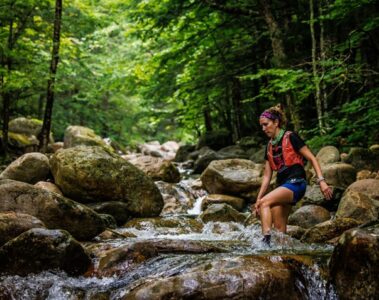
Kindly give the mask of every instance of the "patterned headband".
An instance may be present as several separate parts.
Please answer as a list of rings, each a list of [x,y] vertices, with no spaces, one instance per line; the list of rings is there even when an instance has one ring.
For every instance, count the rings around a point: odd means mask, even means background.
[[[281,117],[278,115],[270,112],[266,110],[266,111],[263,112],[260,116],[260,118],[265,118],[273,120],[277,120],[275,119],[281,120]]]

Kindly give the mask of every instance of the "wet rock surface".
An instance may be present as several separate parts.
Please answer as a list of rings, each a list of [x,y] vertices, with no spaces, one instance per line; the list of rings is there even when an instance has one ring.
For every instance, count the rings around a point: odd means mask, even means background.
[[[76,275],[83,274],[88,268],[90,264],[90,259],[82,247],[67,231],[61,230],[53,230],[34,228],[21,234],[21,235],[10,241],[0,248],[0,272],[5,272],[13,274],[24,275],[50,269],[61,269],[72,275]]]
[[[379,283],[378,279],[379,269],[379,225],[377,220],[375,225],[356,229],[352,229],[344,233],[339,240],[337,245],[334,250],[330,262],[330,271],[340,299],[376,299],[379,294]]]

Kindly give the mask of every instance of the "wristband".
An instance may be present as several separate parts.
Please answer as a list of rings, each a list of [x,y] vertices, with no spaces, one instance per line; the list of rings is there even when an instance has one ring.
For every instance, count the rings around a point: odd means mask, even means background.
[[[317,179],[317,183],[318,185],[321,181],[325,181],[325,178],[322,176]]]

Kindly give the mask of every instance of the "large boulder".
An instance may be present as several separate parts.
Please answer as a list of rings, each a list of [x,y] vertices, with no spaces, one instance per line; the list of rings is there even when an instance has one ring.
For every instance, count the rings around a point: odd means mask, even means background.
[[[256,164],[250,160],[238,159],[229,159],[227,160],[223,160],[213,161],[202,174],[201,179],[205,188],[209,193],[216,194],[223,194],[241,196],[248,194],[257,194],[261,184],[262,180],[263,166],[260,164]]]
[[[34,186],[45,190],[59,194],[62,196],[63,196],[63,194],[60,190],[55,184],[51,182],[39,181]]]
[[[341,188],[345,188],[347,187],[356,180],[356,176],[357,172],[355,168],[352,165],[344,163],[334,163],[330,164],[322,165],[322,171],[325,178],[329,185],[335,186]]]
[[[336,247],[335,247],[329,263],[331,278],[335,285],[340,300],[355,299],[378,299],[379,291],[379,282],[378,278],[379,270],[379,226],[377,221],[376,224],[366,228],[352,229],[344,233],[340,238]]]
[[[44,228],[45,226],[42,221],[30,215],[21,213],[9,212],[0,212],[0,246],[1,246],[10,240],[16,237],[22,233],[32,228]]]
[[[30,273],[37,273],[45,270],[56,269],[60,269],[71,275],[79,275],[85,273],[90,265],[91,261],[80,244],[66,231],[62,230],[51,230],[39,228],[34,228],[23,233],[16,238],[10,241],[0,248],[0,271],[24,276]]]
[[[105,150],[101,147],[89,147],[80,146],[72,148],[59,150],[53,156],[50,162],[53,175],[56,183],[65,195],[73,199],[83,203],[106,201],[121,201],[126,203],[131,214],[138,216],[156,216],[161,212],[163,205],[163,199],[158,189],[152,180],[139,169],[123,159],[119,156]]]
[[[343,218],[352,218],[358,221],[365,222],[372,221],[378,219],[379,207],[375,205],[371,199],[365,194],[350,190],[347,190],[341,200],[336,213],[336,217]]]
[[[204,223],[213,222],[229,222],[244,223],[247,217],[247,216],[239,212],[229,205],[224,203],[220,203],[222,204],[213,204],[208,207],[200,216],[200,218]]]
[[[110,151],[113,151],[112,147],[110,146],[99,136],[91,129],[87,127],[81,126],[70,126],[66,128],[64,135],[64,148],[69,148],[81,145],[90,146],[99,146]]]
[[[355,182],[349,186],[347,190],[349,191],[353,191],[365,194],[369,197],[374,200],[378,200],[379,202],[379,180],[377,179],[363,179],[365,180],[360,180]]]
[[[319,223],[321,223],[330,219],[330,212],[324,208],[320,206],[314,205],[307,205],[300,208],[290,215],[288,222],[289,223],[287,224],[300,226],[304,228],[309,228]]]
[[[99,215],[89,208],[69,199],[63,197],[58,194],[41,189],[29,184],[10,180],[0,180],[0,212],[11,211],[28,214],[34,216],[42,221],[49,229],[64,229],[70,232],[76,238],[82,240],[88,240],[97,235],[105,229],[104,223]]]
[[[301,237],[301,241],[308,243],[323,243],[333,239],[341,235],[345,231],[362,224],[356,220],[348,218],[338,218],[336,219],[330,220],[317,224],[305,231],[305,232]]]
[[[196,266],[184,273],[164,278],[158,278],[135,287],[122,298],[123,300],[134,299],[247,299],[301,299],[296,287],[294,273],[283,263],[276,260],[271,260],[268,258],[249,256],[248,257],[222,258]]]
[[[343,156],[342,161],[349,164],[353,165],[356,170],[361,171],[359,170],[367,169],[371,171],[375,171],[379,170],[379,155],[375,152],[374,148],[366,149],[367,148],[357,147],[352,147],[347,155]]]
[[[338,149],[334,146],[326,146],[322,148],[321,148],[319,152],[317,153],[316,157],[321,165],[329,164],[339,162],[340,158],[340,153]]]
[[[141,170],[155,181],[159,181],[159,180],[167,182],[176,183],[180,181],[180,174],[178,170],[174,164],[169,161],[157,157],[153,157],[148,155],[139,156],[134,159],[128,161]]]
[[[0,179],[10,179],[27,183],[34,184],[42,180],[46,180],[49,174],[50,170],[49,160],[46,155],[36,152],[31,153],[27,153],[23,155],[11,163],[0,175]]]

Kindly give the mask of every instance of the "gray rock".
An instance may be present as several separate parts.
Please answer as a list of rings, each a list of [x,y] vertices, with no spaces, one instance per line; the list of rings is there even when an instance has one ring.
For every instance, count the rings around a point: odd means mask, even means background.
[[[109,151],[113,151],[112,147],[106,144],[106,142],[91,129],[87,127],[81,126],[70,126],[66,128],[64,135],[64,148],[69,148],[82,145],[89,146],[99,146]]]
[[[24,182],[34,184],[39,181],[46,180],[50,171],[49,160],[46,155],[36,152],[32,153],[27,153],[23,155],[11,163],[0,175],[0,179],[10,179]]]
[[[64,229],[68,231],[76,238],[82,240],[88,240],[97,235],[105,229],[104,223],[98,214],[91,209],[74,201],[63,197],[58,194],[41,189],[29,184],[10,180],[0,180],[0,212],[11,211],[28,214],[40,219],[49,229]]]
[[[205,223],[212,222],[231,222],[242,223],[246,220],[247,216],[241,213],[236,210],[231,206],[227,204],[212,204],[200,215],[200,219]]]
[[[330,219],[330,212],[324,208],[320,206],[314,205],[307,205],[300,208],[290,215],[288,222],[289,223],[287,224],[300,226],[307,229],[319,223],[321,223]]]
[[[332,146],[326,146],[322,148],[321,148],[319,152],[317,153],[316,158],[317,158],[319,163],[322,165],[339,162],[340,158],[340,153],[338,149],[336,147]]]
[[[248,193],[257,193],[260,187],[262,180],[263,166],[259,164],[256,164],[249,160],[237,159],[230,159],[226,160],[213,161],[201,175],[201,180],[205,188],[209,193],[216,194],[234,195],[239,196]]]
[[[328,184],[334,186],[338,187],[343,189],[347,187],[355,181],[357,172],[355,168],[351,165],[344,163],[334,163],[332,164],[322,165],[322,170],[324,177],[325,177]]]
[[[10,240],[16,237],[22,233],[30,229],[35,228],[44,228],[45,226],[42,221],[30,215],[21,213],[9,212],[0,212],[0,246],[1,246]]]
[[[364,148],[360,147],[354,147],[352,148],[351,148],[348,154],[342,158],[342,161],[346,163],[350,164],[358,171],[365,169],[367,169],[371,171],[375,171],[379,170],[379,155],[369,149]]]
[[[38,228],[34,228],[21,234],[21,235],[10,241],[0,248],[0,271],[24,276],[30,273],[37,273],[45,270],[60,269],[71,275],[79,275],[84,273],[90,265],[91,261],[80,244],[66,231],[62,230],[51,230]]]

